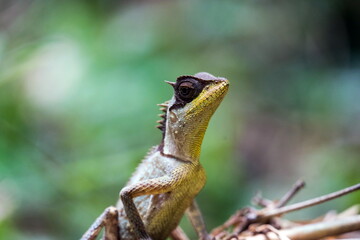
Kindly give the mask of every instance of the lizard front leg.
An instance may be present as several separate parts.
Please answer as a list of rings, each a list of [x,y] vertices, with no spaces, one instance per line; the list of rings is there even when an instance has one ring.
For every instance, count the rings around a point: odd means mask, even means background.
[[[176,185],[176,177],[172,178],[168,176],[152,179],[139,182],[124,188],[120,191],[120,197],[123,203],[125,211],[130,223],[133,228],[136,235],[138,239],[143,240],[152,240],[146,231],[146,228],[134,203],[133,198],[138,196],[147,195],[159,194],[168,192],[172,190]]]
[[[118,212],[116,208],[114,207],[109,207],[104,210],[104,211],[95,221],[82,237],[80,240],[95,240],[98,235],[103,227],[105,227],[104,238],[104,239],[109,240],[119,240],[118,219]]]
[[[189,207],[186,212],[187,216],[188,217],[196,232],[200,240],[209,240],[213,238],[208,234],[208,233],[206,229],[204,221],[200,210],[195,200],[193,200],[191,205]]]

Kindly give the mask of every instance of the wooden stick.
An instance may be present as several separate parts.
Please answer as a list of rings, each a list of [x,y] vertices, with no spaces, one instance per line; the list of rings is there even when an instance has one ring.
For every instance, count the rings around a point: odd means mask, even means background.
[[[297,193],[303,188],[305,187],[305,182],[302,180],[298,180],[292,187],[279,201],[276,205],[275,207],[278,208],[285,206],[295,195]]]
[[[178,226],[178,227],[175,228],[171,233],[170,238],[173,240],[189,240],[189,239],[185,233],[182,229],[182,228]]]
[[[287,206],[279,208],[271,209],[264,209],[259,211],[258,214],[258,218],[256,219],[267,219],[272,217],[277,216],[294,211],[312,206],[331,200],[337,198],[355,191],[360,190],[360,183],[344,189],[343,189],[339,191],[335,192],[316,198],[301,202],[297,203]]]
[[[353,216],[345,218],[337,219],[332,221],[328,221],[312,224],[305,225],[288,229],[278,231],[282,235],[286,236],[292,240],[312,240],[319,239],[324,237],[338,235],[349,232],[360,230],[360,215],[356,215],[358,216]],[[279,240],[278,234],[271,232],[265,235],[260,234],[250,237],[245,237],[241,238],[239,235],[239,239],[250,240]]]

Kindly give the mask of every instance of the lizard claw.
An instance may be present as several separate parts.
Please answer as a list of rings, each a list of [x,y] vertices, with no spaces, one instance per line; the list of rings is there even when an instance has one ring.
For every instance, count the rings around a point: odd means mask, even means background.
[[[140,240],[152,240],[152,239],[146,232],[143,234],[142,235],[139,239]]]
[[[144,238],[140,238],[140,240],[153,240],[149,237],[142,237]]]

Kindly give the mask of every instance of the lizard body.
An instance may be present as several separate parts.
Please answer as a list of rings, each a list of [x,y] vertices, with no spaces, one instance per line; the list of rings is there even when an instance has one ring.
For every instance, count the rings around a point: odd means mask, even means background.
[[[120,192],[120,198],[116,206],[108,208],[103,213],[83,236],[82,240],[95,239],[102,227],[105,227],[104,239],[115,240],[151,239],[156,240],[165,240],[177,226],[183,215],[186,211],[200,238],[207,239],[208,235],[194,199],[206,182],[205,172],[199,161],[201,145],[209,120],[221,102],[228,89],[229,81],[223,78],[217,78],[207,73],[199,73],[192,76],[180,76],[175,83],[167,82],[174,87],[174,95],[172,99],[160,105],[164,113],[158,127],[162,132],[163,136],[161,144],[152,148],[148,154],[140,164],[126,185]]]

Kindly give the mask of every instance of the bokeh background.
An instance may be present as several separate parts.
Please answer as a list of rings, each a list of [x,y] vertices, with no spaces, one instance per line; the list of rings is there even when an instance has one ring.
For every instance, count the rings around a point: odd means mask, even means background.
[[[154,126],[159,112],[157,104],[170,99],[173,90],[162,81],[173,81],[177,76],[204,71],[228,78],[231,82],[230,91],[211,121],[204,141],[201,160],[208,174],[208,184],[197,197],[209,229],[221,224],[237,209],[250,204],[252,196],[260,189],[266,198],[278,199],[299,177],[307,182],[307,186],[293,202],[328,193],[360,182],[360,1],[337,0],[301,1],[189,1],[117,1],[113,0],[81,1],[28,1],[0,0],[0,239],[78,239],[105,207],[115,203],[119,191],[149,148],[160,142],[161,134]],[[324,214],[331,209],[341,211],[360,202],[360,193],[353,194],[290,216],[297,219],[308,219]],[[187,233],[195,240],[194,233],[186,219],[181,223]]]

